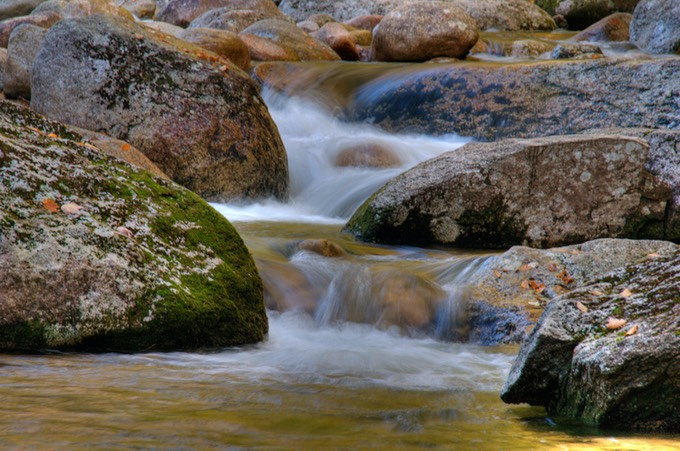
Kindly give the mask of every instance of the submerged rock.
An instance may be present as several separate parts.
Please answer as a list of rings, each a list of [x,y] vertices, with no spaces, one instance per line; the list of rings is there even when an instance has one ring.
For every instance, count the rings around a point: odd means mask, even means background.
[[[83,137],[69,129],[4,101],[0,106],[0,278],[0,348],[4,351],[37,351],[45,349],[138,351],[190,349],[238,345],[260,341],[267,330],[261,282],[247,249],[231,224],[198,196],[168,180],[155,177],[81,143]]]
[[[526,403],[546,407],[549,414],[579,418],[588,423],[607,428],[676,432],[680,431],[680,356],[680,305],[677,300],[680,283],[680,250],[670,256],[656,256],[591,280],[590,284],[554,300],[549,304],[532,333],[523,344],[501,394],[502,399],[509,403]]]
[[[272,197],[287,198],[288,180],[286,154],[276,128],[254,82],[243,72],[227,61],[200,48],[115,17],[91,16],[87,18],[62,21],[48,32],[38,53],[32,72],[33,78],[31,108],[53,119],[105,133],[128,142],[143,152],[171,178],[204,197],[217,200]]]
[[[627,60],[602,59],[508,65],[501,67],[477,66],[462,64],[435,67],[429,66],[416,70],[394,70],[374,79],[357,89],[347,113],[353,120],[368,120],[389,131],[406,131],[433,134],[455,133],[487,141],[511,137],[530,137],[576,133],[589,129],[607,127],[616,124],[622,127],[643,127],[680,129],[680,112],[677,101],[680,90],[680,58]]]
[[[548,247],[576,243],[603,237],[625,237],[680,240],[680,224],[674,220],[668,221],[667,212],[673,197],[671,185],[644,169],[650,148],[644,141],[636,138],[603,135],[587,136],[574,135],[524,140],[508,140],[491,143],[473,143],[420,164],[389,182],[361,206],[345,227],[359,239],[370,242],[430,245],[437,244],[482,248],[500,248],[515,244],[525,244],[535,247]]]
[[[377,61],[414,61],[419,62],[438,57],[464,58],[475,44],[479,37],[477,26],[474,20],[463,10],[446,2],[438,1],[425,1],[427,2],[408,3],[387,14],[373,32],[373,37],[371,49],[372,58]]]
[[[680,2],[673,0],[641,0],[634,12],[630,28],[631,41],[646,52],[657,54],[680,54]]]

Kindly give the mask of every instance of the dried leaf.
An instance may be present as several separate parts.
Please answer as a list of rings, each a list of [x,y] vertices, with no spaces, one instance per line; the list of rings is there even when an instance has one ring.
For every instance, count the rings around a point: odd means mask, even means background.
[[[518,270],[520,272],[525,272],[529,270],[534,269],[538,267],[538,263],[536,262],[530,262],[530,263],[520,266]]]
[[[123,235],[131,239],[135,238],[134,237],[134,235],[132,231],[126,227],[122,226],[120,226],[115,230],[121,235]]]
[[[661,255],[655,252],[648,254],[647,257],[652,258],[657,258],[661,257]]]
[[[554,285],[552,289],[558,295],[560,295],[569,292],[570,290],[566,288],[561,285]]]
[[[582,303],[579,301],[577,301],[576,304],[576,306],[581,312],[586,313],[588,312],[588,308]]]
[[[558,266],[554,263],[550,263],[548,267],[548,270],[553,273],[558,271]]]
[[[606,328],[610,330],[617,330],[623,327],[627,322],[625,319],[620,319],[612,317],[609,317],[606,324]]]
[[[502,276],[501,272],[496,269],[495,270],[494,268],[493,273],[496,278],[501,278]]]
[[[600,296],[604,295],[604,293],[600,291],[596,290],[592,290],[591,292],[590,290],[590,294],[594,296]]]
[[[53,133],[49,133],[47,136],[51,138],[59,138],[59,136],[57,134]]]
[[[27,128],[32,131],[40,135],[44,135],[44,133],[40,130],[36,128],[28,126]]]
[[[625,336],[631,336],[636,334],[638,330],[638,326],[637,325],[633,325],[625,334]]]
[[[623,297],[624,298],[630,297],[633,293],[630,290],[626,288],[620,294],[619,292],[619,296]]]
[[[540,302],[536,301],[530,301],[529,300],[528,305],[533,307],[537,307],[537,308],[541,306]]]
[[[77,204],[73,203],[68,203],[61,206],[61,210],[64,214],[71,215],[80,215],[80,211],[84,208],[83,207]]]
[[[127,152],[131,150],[131,145],[127,143],[124,143],[121,148],[123,150],[121,151]]]
[[[51,198],[46,198],[42,200],[44,208],[53,213],[55,213],[59,211],[59,206],[55,200]]]
[[[545,289],[545,284],[532,279],[533,280],[529,280],[529,285],[531,288],[539,293],[542,293]]]
[[[555,276],[566,284],[568,285],[574,282],[574,279],[570,276],[568,274],[566,270],[563,270],[562,272]]]
[[[529,283],[526,279],[522,281],[520,286],[524,289],[528,289],[529,287]]]

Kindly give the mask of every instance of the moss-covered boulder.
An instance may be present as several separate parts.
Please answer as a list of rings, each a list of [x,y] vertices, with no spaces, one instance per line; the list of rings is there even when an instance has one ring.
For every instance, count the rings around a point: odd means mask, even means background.
[[[0,351],[36,351],[49,348],[96,351],[114,350],[119,351],[174,350],[238,345],[260,341],[267,331],[261,281],[245,245],[228,221],[193,193],[169,181],[108,156],[81,142],[83,137],[72,131],[6,102],[0,104]]]
[[[501,394],[502,399],[509,403],[527,403],[546,407],[549,414],[579,418],[587,423],[609,428],[657,431],[680,432],[680,301],[678,289],[680,285],[680,251],[667,256],[655,256],[643,262],[628,266],[593,280],[590,284],[552,301],[545,310],[533,332],[523,344]]]
[[[205,198],[216,200],[273,197],[283,199],[288,196],[288,173],[286,152],[277,129],[253,81],[235,65],[204,49],[117,17],[96,15],[80,19],[63,20],[49,30],[37,54],[32,70],[32,109],[54,120],[105,133],[130,143],[144,153],[172,179]]]

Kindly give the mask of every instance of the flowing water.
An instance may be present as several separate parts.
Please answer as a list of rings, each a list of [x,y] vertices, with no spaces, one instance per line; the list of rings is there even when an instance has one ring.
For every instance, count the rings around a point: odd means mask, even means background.
[[[546,417],[543,408],[504,405],[498,396],[518,346],[487,347],[450,341],[457,337],[456,305],[466,278],[483,267],[490,256],[468,251],[375,246],[357,243],[341,232],[342,225],[361,202],[386,181],[419,162],[460,146],[468,140],[454,136],[389,135],[365,124],[342,123],[335,117],[332,103],[268,93],[267,99],[289,154],[292,191],[290,203],[266,202],[249,205],[215,205],[239,230],[256,259],[266,285],[270,319],[270,333],[265,343],[216,353],[179,353],[124,355],[57,354],[34,356],[0,356],[0,449],[473,449],[477,450],[552,449],[680,449],[679,437],[626,434],[594,430],[563,419]],[[387,168],[337,167],[337,158],[343,149],[368,142],[393,150],[401,163]],[[333,257],[320,255],[315,248],[299,243],[309,240],[330,240]],[[357,66],[349,66],[348,73],[357,72]]]

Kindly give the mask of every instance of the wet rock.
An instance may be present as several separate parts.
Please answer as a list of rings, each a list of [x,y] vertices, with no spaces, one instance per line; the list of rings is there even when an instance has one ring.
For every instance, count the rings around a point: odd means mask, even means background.
[[[240,10],[248,10],[259,11],[270,14],[272,17],[280,13],[271,0],[170,0],[165,7],[159,10],[156,16],[155,20],[166,22],[183,27],[187,27],[192,21],[208,11],[223,8],[233,11]],[[198,27],[204,27],[204,24],[199,24]]]
[[[580,43],[578,44],[563,43],[556,46],[550,54],[551,58],[556,59],[585,58],[594,58],[603,56],[602,50],[598,46]]]
[[[44,119],[10,103],[0,104],[0,222],[0,349],[13,352],[52,349],[111,351],[175,350],[237,345],[261,341],[268,328],[262,296],[262,285],[248,251],[231,224],[195,194],[167,180],[159,178],[80,144],[83,138],[69,129]]]
[[[379,26],[374,30],[371,50],[373,59],[377,61],[425,61],[437,57],[464,58],[480,37],[475,22],[464,11],[445,2],[435,1],[428,1],[418,3],[406,4],[387,14],[382,20]]]
[[[592,280],[629,264],[647,261],[676,253],[680,247],[667,241],[611,239],[600,239],[581,244],[545,250],[516,246],[504,253],[487,259],[462,282],[464,289],[461,300],[465,304],[464,317],[470,328],[463,340],[486,345],[519,342],[525,338],[550,301],[573,290],[586,285]]]
[[[367,30],[356,29],[358,30],[353,30],[349,31],[350,36],[353,41],[359,46],[370,47],[372,40],[372,31]]]
[[[347,253],[337,244],[328,240],[322,239],[308,239],[299,243],[297,247],[299,250],[303,250],[315,253],[325,257],[334,258],[347,256]]]
[[[237,34],[223,30],[204,28],[190,28],[185,30],[180,34],[179,38],[186,41],[208,50],[230,61],[242,69],[248,69],[250,62],[250,58],[248,48],[245,43],[241,40]]]
[[[273,310],[281,312],[293,310],[302,310],[312,315],[315,311],[318,301],[323,294],[319,287],[315,287],[299,269],[288,263],[262,259],[257,259],[257,266],[262,278],[264,287],[264,299],[267,308]]]
[[[563,15],[559,14],[557,14],[552,17],[555,22],[556,26],[561,29],[568,29],[569,27],[568,23],[566,19]]]
[[[422,68],[418,71],[389,71],[358,88],[348,109],[348,116],[355,120],[368,120],[389,131],[407,131],[434,134],[455,133],[483,140],[496,140],[508,137],[530,137],[576,133],[593,128],[603,128],[615,123],[623,127],[680,128],[680,116],[677,100],[680,89],[680,59],[606,59],[504,66],[495,68],[460,65]]]
[[[384,16],[382,15],[362,15],[343,22],[347,25],[358,29],[372,31],[380,22]]]
[[[2,21],[13,18],[30,14],[36,7],[46,0],[7,0],[0,3],[0,21]]]
[[[646,52],[657,54],[680,54],[680,3],[672,0],[641,0],[634,12],[630,28],[631,41]]]
[[[31,94],[31,70],[38,48],[48,30],[31,24],[22,24],[14,30],[9,39],[7,57],[7,64],[4,79],[4,86],[3,91],[8,98],[15,98],[19,97],[30,98]]]
[[[134,16],[126,9],[121,7],[113,0],[48,0],[37,7],[31,14],[31,16],[39,16],[56,14],[62,18],[81,18],[96,14],[117,16],[131,21],[135,20]]]
[[[300,29],[294,24],[287,21],[270,19],[260,21],[243,30],[240,35],[252,35],[269,40],[279,46],[293,50],[300,60],[304,61],[315,60],[338,60],[341,58],[330,47],[309,35]]]
[[[402,162],[398,156],[393,150],[378,143],[367,142],[359,144],[342,149],[338,154],[335,161],[336,166],[341,167],[366,167],[385,168],[401,166]]]
[[[256,61],[289,61],[291,62],[300,61],[300,57],[295,50],[283,44],[278,43],[266,38],[246,33],[239,35],[248,48],[251,60]]]
[[[629,31],[632,15],[628,13],[616,13],[602,19],[576,35],[571,39],[575,41],[607,42],[630,41],[630,36]]]
[[[472,143],[421,164],[397,177],[372,196],[354,215],[345,228],[363,241],[384,243],[421,244],[441,244],[480,248],[500,248],[522,243],[534,247],[550,247],[581,242],[603,237],[624,237],[680,240],[678,223],[667,223],[666,213],[672,198],[672,186],[645,170],[649,147],[644,141],[636,138],[595,135],[591,136],[560,136],[530,140],[506,140],[488,144]]]
[[[609,274],[591,279],[590,284],[554,300],[549,304],[532,333],[523,344],[501,394],[502,399],[509,403],[527,403],[546,407],[549,414],[579,418],[587,423],[607,428],[676,432],[680,431],[680,360],[677,353],[680,348],[680,309],[677,300],[677,288],[680,283],[680,250],[669,256],[650,258],[643,262],[632,264]]]
[[[560,4],[555,8],[555,14],[563,15],[569,24],[570,29],[577,30],[582,30],[610,15],[617,12],[623,12],[632,13],[634,9],[640,0],[561,0]]]
[[[84,19],[62,21],[48,32],[36,58],[32,73],[33,80],[31,108],[52,118],[85,128],[97,130],[126,141],[138,148],[174,180],[209,199],[227,199],[269,197],[286,198],[288,187],[286,154],[275,126],[251,79],[231,63],[190,44],[148,31],[145,27],[113,17],[91,16]],[[198,56],[214,59],[212,65]]]
[[[235,10],[229,6],[208,11],[194,19],[189,26],[192,28],[214,28],[229,31],[235,33],[239,33],[251,25],[262,20],[271,19],[288,20],[280,14],[275,14],[270,11],[256,10],[245,10],[239,9]]]
[[[350,61],[357,61],[359,58],[359,54],[356,43],[349,31],[347,31],[343,25],[336,22],[329,22],[321,27],[318,31],[313,34],[314,37],[327,45],[337,53],[343,60]]]
[[[151,21],[144,21],[140,23],[156,32],[163,33],[172,36],[179,39],[185,29],[165,22]]]
[[[48,29],[57,22],[62,19],[61,15],[54,13],[44,13],[44,14],[24,16],[15,18],[0,22],[0,47],[7,48],[9,43],[9,39],[14,29],[23,24],[29,24]]]
[[[535,58],[545,53],[552,51],[554,47],[553,43],[546,42],[532,39],[521,39],[523,40],[514,41],[509,45],[496,46],[494,42],[489,42],[487,52],[491,52],[491,50],[500,47],[501,54],[497,56],[503,56],[517,58]]]

